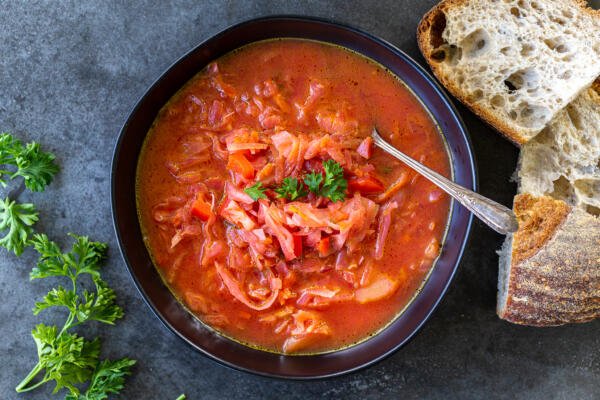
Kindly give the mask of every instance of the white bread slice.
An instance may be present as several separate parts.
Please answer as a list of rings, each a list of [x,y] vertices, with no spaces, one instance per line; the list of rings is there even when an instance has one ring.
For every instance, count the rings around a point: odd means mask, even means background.
[[[584,0],[444,0],[427,13],[419,24],[417,36],[420,49],[436,76],[450,92],[486,121],[517,144],[525,143],[543,129],[556,113],[568,104],[600,74],[600,11],[587,8]]]
[[[548,195],[565,201],[569,204],[587,209],[591,213],[600,214],[600,81],[597,81],[593,86],[582,93],[564,109],[560,111],[544,130],[521,148],[518,172],[519,192],[539,196]]]
[[[500,252],[500,259],[497,314],[502,318],[513,323],[537,326],[551,326],[577,322],[584,322],[600,317],[600,218],[589,214],[579,208],[568,206],[565,202],[547,197],[534,197],[528,194],[520,194],[515,197],[514,210],[519,222],[519,231],[509,236]]]

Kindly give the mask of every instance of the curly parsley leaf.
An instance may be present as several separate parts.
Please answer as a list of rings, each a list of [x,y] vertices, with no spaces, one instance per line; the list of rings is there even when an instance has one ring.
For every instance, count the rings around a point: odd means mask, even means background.
[[[80,324],[89,320],[94,320],[113,325],[115,321],[123,316],[123,310],[115,302],[116,296],[115,291],[108,287],[106,283],[97,277],[94,281],[96,288],[96,292],[83,291],[83,296],[84,300],[77,308],[76,315]]]
[[[6,186],[6,175],[9,179],[13,179],[18,176],[23,177],[25,185],[30,191],[43,191],[48,184],[50,184],[55,174],[59,171],[59,167],[55,162],[55,156],[51,153],[42,151],[38,143],[32,142],[25,145],[8,133],[2,133],[0,136],[0,165],[11,165],[16,167],[16,171],[0,170],[0,185]]]
[[[323,185],[320,191],[320,195],[328,198],[334,202],[343,201],[346,197],[346,193],[348,182],[343,176],[343,169],[340,164],[333,160],[328,160],[322,163],[325,174]]]
[[[16,163],[14,155],[20,153],[23,147],[22,143],[11,135],[7,133],[0,133],[0,165],[16,165]],[[10,177],[13,173],[13,171],[2,169],[0,169],[0,185],[6,186],[6,180],[5,176]]]
[[[264,189],[262,182],[258,182],[253,185],[245,189],[244,190],[245,193],[249,195],[252,199],[256,201],[259,199],[263,199],[267,197],[265,193],[266,189],[265,187]]]
[[[63,276],[74,279],[79,275],[86,273],[91,275],[98,279],[100,275],[101,262],[106,258],[107,245],[103,243],[90,241],[88,237],[71,234],[69,235],[75,239],[71,252],[63,254],[57,244],[49,240],[46,234],[36,234],[31,241],[35,249],[41,254],[38,262],[31,272],[30,278],[35,279],[53,276]]]
[[[281,186],[275,189],[275,191],[280,198],[286,198],[293,201],[299,198],[307,195],[308,193],[302,184],[299,180],[295,178],[288,177],[283,179]]]
[[[346,194],[347,183],[344,179],[344,181],[323,187],[321,190],[321,195],[329,199],[334,202],[341,201],[345,200]]]
[[[64,255],[64,258],[73,270],[76,276],[84,273],[89,274],[98,279],[100,275],[100,270],[102,263],[106,257],[108,246],[104,243],[90,241],[88,237],[84,236],[80,236],[73,234],[68,235],[76,240],[72,247],[72,251]]]
[[[51,153],[41,151],[39,144],[33,142],[27,144],[24,150],[15,157],[15,160],[18,168],[11,178],[18,176],[22,176],[26,187],[30,190],[36,192],[43,191],[47,185],[51,183],[54,176],[59,170],[58,165],[54,162],[55,156]]]
[[[6,133],[0,133],[0,164],[11,164],[14,159],[14,155],[19,153],[23,150],[23,146],[21,142],[10,134]]]
[[[27,203],[21,204],[7,198],[0,202],[0,231],[4,231],[8,230],[3,238],[0,239],[0,246],[4,247],[18,256],[22,253],[33,231],[31,227],[38,219],[38,215],[33,204]]]
[[[126,358],[114,361],[104,360],[98,364],[91,378],[91,382],[84,394],[77,395],[71,394],[66,396],[65,400],[107,400],[109,394],[118,394],[124,387],[125,377],[130,374],[131,368],[137,361]]]
[[[36,266],[32,270],[30,274],[30,279],[36,279],[54,276],[69,276],[69,270],[68,266],[64,261],[63,255],[60,249],[56,243],[48,239],[47,235],[43,234],[35,234],[32,239],[31,243],[40,256]]]
[[[308,174],[304,177],[304,182],[308,188],[312,193],[319,194],[320,190],[320,186],[323,181],[323,175],[317,171],[313,171]]]
[[[330,159],[323,162],[323,168],[325,173],[325,177],[324,184],[325,186],[333,184],[336,180],[343,179],[343,169],[341,165],[334,160]]]
[[[65,289],[61,286],[56,287],[58,288],[53,289],[46,295],[42,301],[36,302],[35,306],[33,310],[33,314],[36,315],[42,311],[50,307],[66,307],[69,311],[73,313],[77,311],[77,295],[74,291]]]

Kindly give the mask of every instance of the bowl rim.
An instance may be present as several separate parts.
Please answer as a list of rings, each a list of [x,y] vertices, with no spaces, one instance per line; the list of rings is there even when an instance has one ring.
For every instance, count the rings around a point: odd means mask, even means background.
[[[130,277],[144,302],[163,325],[170,331],[194,349],[215,362],[231,369],[265,377],[288,380],[320,380],[352,373],[369,367],[392,355],[411,341],[431,317],[446,294],[449,287],[453,281],[469,241],[473,222],[473,215],[468,212],[464,236],[450,274],[441,290],[425,315],[406,337],[388,350],[359,365],[329,373],[314,375],[286,375],[266,372],[238,365],[215,355],[192,341],[184,335],[163,316],[146,291],[131,266],[131,262],[126,252],[121,233],[118,227],[117,202],[115,177],[117,173],[117,164],[126,132],[133,118],[149,95],[173,70],[177,65],[191,56],[203,46],[233,31],[250,24],[289,21],[310,22],[327,25],[359,35],[388,50],[404,61],[428,83],[456,121],[467,151],[465,155],[472,182],[472,190],[477,192],[478,184],[477,165],[470,136],[463,120],[455,105],[438,81],[410,56],[401,49],[387,41],[354,26],[327,18],[290,14],[276,14],[247,19],[235,23],[197,43],[168,66],[143,92],[129,113],[120,130],[114,146],[111,161],[111,182],[110,186],[112,223],[120,253]],[[452,198],[449,217],[450,219],[452,211],[459,204]],[[332,43],[342,47],[346,46],[323,40],[318,40],[327,43]],[[374,336],[378,336],[391,326],[388,326]],[[411,304],[419,295],[418,293],[407,305]],[[350,347],[351,348],[360,346],[362,342]],[[341,349],[333,352],[334,354],[346,349]],[[360,53],[359,50],[349,49]],[[317,355],[305,357],[319,357]],[[223,336],[226,340],[232,340]]]

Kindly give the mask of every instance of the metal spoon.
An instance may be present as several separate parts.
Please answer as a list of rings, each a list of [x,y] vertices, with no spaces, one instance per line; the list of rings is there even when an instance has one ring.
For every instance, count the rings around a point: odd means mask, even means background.
[[[374,144],[385,151],[403,162],[429,180],[456,200],[486,224],[497,232],[503,234],[507,234],[517,231],[518,227],[517,219],[514,213],[508,208],[494,201],[455,183],[411,158],[391,145],[381,137],[374,127],[372,134]]]

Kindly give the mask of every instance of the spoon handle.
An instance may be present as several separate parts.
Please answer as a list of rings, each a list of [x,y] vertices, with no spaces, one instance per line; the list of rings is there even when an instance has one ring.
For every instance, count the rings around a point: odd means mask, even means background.
[[[391,145],[380,136],[375,128],[372,133],[374,144],[403,162],[432,182],[456,200],[485,223],[497,232],[502,234],[506,234],[514,232],[518,229],[518,223],[515,214],[508,208],[494,201],[455,183],[413,159]]]

